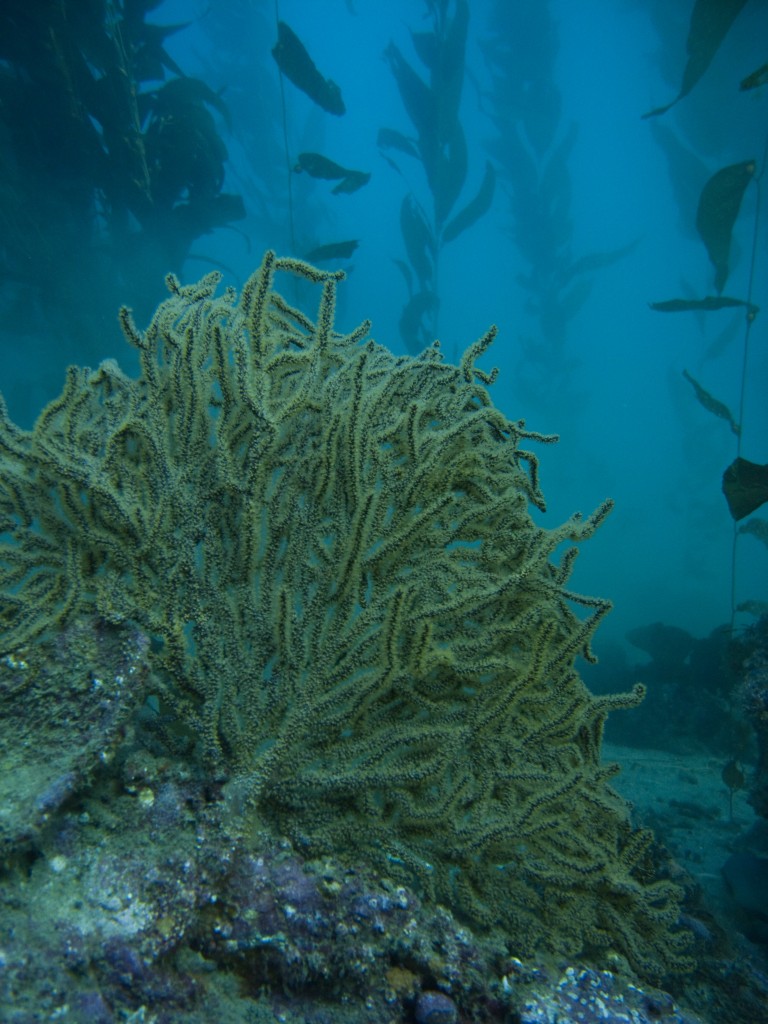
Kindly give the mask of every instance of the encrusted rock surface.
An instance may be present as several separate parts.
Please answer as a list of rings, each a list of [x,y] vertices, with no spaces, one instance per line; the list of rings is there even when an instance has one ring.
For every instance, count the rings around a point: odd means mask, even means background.
[[[126,628],[118,629],[95,619],[81,621],[61,633],[54,642],[0,657],[0,716],[7,724],[0,732],[0,852],[32,841],[63,803],[105,762],[109,761],[140,695],[147,668],[145,657],[148,641],[139,632]]]
[[[554,1023],[585,993],[584,975],[524,966],[510,958],[511,943],[497,934],[479,938],[442,908],[424,904],[410,888],[391,882],[364,867],[344,864],[334,858],[304,860],[286,840],[238,833],[237,805],[227,787],[193,777],[175,760],[146,751],[130,730],[123,746],[43,824],[6,860],[0,901],[0,1019],[15,1024],[56,1020],[110,1024],[127,1021],[161,1024],[276,1021],[321,1024],[362,1021],[385,1024]],[[619,983],[601,975],[588,993],[615,1013],[628,1004],[610,994]],[[640,1006],[634,1016],[593,1018],[645,1024],[694,1022],[684,1016],[643,1014]]]
[[[361,864],[331,856],[311,859],[244,816],[244,792],[238,779],[197,773],[171,749],[190,738],[176,734],[153,697],[144,639],[134,631],[88,620],[26,656],[7,657],[2,667],[3,697],[31,715],[17,726],[24,737],[33,726],[40,738],[39,749],[32,744],[15,795],[13,770],[4,778],[12,813],[5,813],[3,861],[0,867],[0,1020],[12,1024],[64,1021],[70,1024],[267,1024],[497,1024],[701,1024],[753,1022],[768,994],[767,981],[711,948],[712,940],[695,936],[708,960],[708,977],[693,978],[686,993],[697,1007],[712,1005],[713,1016],[685,1013],[670,995],[640,985],[620,955],[599,966],[517,959],[514,935],[476,934],[441,907],[423,901],[416,891]],[[61,701],[32,702],[55,684],[61,687]],[[15,716],[5,719],[6,755],[14,755],[9,727]]]

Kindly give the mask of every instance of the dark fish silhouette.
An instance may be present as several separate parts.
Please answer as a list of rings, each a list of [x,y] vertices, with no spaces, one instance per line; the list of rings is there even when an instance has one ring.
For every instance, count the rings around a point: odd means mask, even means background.
[[[371,176],[370,172],[364,172],[356,170],[350,170],[347,174],[332,190],[332,194],[350,194],[356,191],[365,185],[370,181]]]
[[[660,115],[668,110],[688,94],[706,71],[733,22],[745,4],[747,0],[696,0],[691,16],[686,46],[688,57],[678,95],[668,104],[655,108],[643,115],[643,119]]]
[[[684,663],[692,651],[695,642],[693,636],[683,629],[658,621],[654,623],[632,629],[625,634],[628,641],[635,647],[647,653],[659,667],[666,668],[678,667]]]
[[[729,273],[729,260],[732,232],[744,192],[755,171],[755,160],[750,160],[724,167],[715,173],[704,186],[699,201],[696,220],[696,228],[707,249],[711,261],[715,269],[715,290],[721,294]]]
[[[414,141],[395,129],[385,128],[380,128],[377,137],[377,143],[380,149],[386,149],[393,148],[405,153],[411,157],[418,158],[418,150]]]
[[[156,89],[140,94],[137,99],[139,112],[143,119],[151,109],[156,119],[160,120],[180,116],[182,105],[188,110],[195,106],[199,108],[202,103],[211,106],[221,115],[230,131],[232,130],[231,114],[220,93],[215,92],[203,81],[185,76],[165,82]],[[194,126],[189,125],[191,131]]]
[[[742,80],[740,84],[740,89],[744,91],[757,88],[768,83],[768,62]]]
[[[352,193],[367,184],[371,177],[370,173],[345,168],[321,154],[312,152],[304,152],[299,154],[294,171],[298,173],[305,172],[315,178],[329,180],[341,179],[338,185],[331,191],[335,194]]]
[[[344,177],[347,172],[345,168],[321,154],[310,152],[301,152],[298,157],[294,171],[298,173],[305,172],[316,178],[332,180]]]
[[[724,472],[722,480],[722,489],[727,501],[733,519],[737,521],[745,517],[768,501],[768,465],[759,465],[738,456]]]
[[[304,259],[312,263],[317,263],[337,259],[345,259],[350,257],[357,248],[359,244],[359,240],[347,240],[345,241],[326,244],[315,248],[305,254]]]
[[[746,307],[749,315],[753,318],[759,311],[759,307],[746,301],[726,296],[708,296],[701,299],[685,299],[677,298],[648,304],[653,311],[668,312],[697,311],[715,311],[725,308]]]
[[[282,73],[324,110],[336,115],[343,115],[346,111],[339,86],[333,80],[324,78],[318,70],[300,39],[286,23],[278,21],[278,41],[272,50],[272,54]]]

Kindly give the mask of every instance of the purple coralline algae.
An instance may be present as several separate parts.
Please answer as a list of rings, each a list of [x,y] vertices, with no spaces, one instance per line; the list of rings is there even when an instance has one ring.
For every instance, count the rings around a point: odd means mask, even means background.
[[[700,1018],[683,1012],[668,994],[659,992],[650,993],[632,984],[623,983],[610,971],[568,966],[555,983],[542,983],[541,977],[523,988],[528,990],[517,1006],[518,1024],[700,1024]],[[505,976],[505,988],[514,989]]]
[[[332,854],[309,860],[288,841],[244,824],[237,781],[198,774],[153,738],[152,728],[162,728],[163,709],[153,705],[145,662],[146,642],[134,631],[93,622],[80,625],[49,647],[4,659],[1,677],[3,698],[28,711],[40,734],[40,749],[29,752],[28,771],[17,778],[20,791],[4,821],[0,895],[0,1020],[5,1024],[212,1024],[361,1024],[694,1024],[719,1022],[685,1013],[668,994],[640,986],[624,963],[614,971],[564,963],[537,964],[516,959],[514,935],[474,933],[444,908],[424,900],[413,888]],[[68,664],[72,682],[63,685],[60,701],[36,706],[32,701],[65,677]],[[717,1007],[730,1006],[729,1024],[756,1021],[724,996]],[[751,977],[752,1006],[768,993]],[[731,963],[733,993],[747,983]],[[3,783],[12,793],[13,775]]]
[[[453,1000],[442,992],[426,991],[420,994],[415,1005],[415,1018],[416,1024],[455,1024],[458,1016],[458,1010]]]
[[[333,858],[305,861],[286,840],[237,834],[223,789],[189,777],[172,761],[135,750],[106,767],[102,778],[39,833],[33,859],[8,868],[0,902],[0,1020],[13,1024],[58,1020],[102,1024],[205,1024],[214,1020],[325,1024],[554,1024],[601,1021],[617,1024],[695,1024],[665,996],[623,987],[606,972],[530,968],[509,958],[509,941],[498,935],[477,938],[444,908],[426,905],[409,888]]]

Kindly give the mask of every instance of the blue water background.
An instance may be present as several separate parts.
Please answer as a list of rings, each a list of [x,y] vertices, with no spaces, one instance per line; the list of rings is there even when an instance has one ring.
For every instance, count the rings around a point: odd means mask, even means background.
[[[687,294],[713,294],[713,271],[691,222],[696,196],[681,210],[662,149],[642,113],[673,98],[683,70],[690,3],[676,3],[662,38],[653,19],[650,0],[562,0],[548,4],[559,43],[554,82],[562,101],[558,139],[575,123],[579,131],[569,162],[572,257],[636,245],[625,257],[591,275],[592,293],[568,327],[567,353],[572,364],[562,394],[522,387],[522,356],[540,331],[517,276],[528,269],[516,245],[507,196],[509,185],[500,176],[491,212],[443,250],[440,277],[440,341],[452,359],[495,322],[500,336],[482,364],[502,371],[491,393],[501,410],[533,429],[560,434],[560,443],[539,450],[548,512],[539,521],[553,527],[576,510],[587,513],[610,495],[616,510],[578,558],[573,589],[610,598],[616,605],[595,643],[597,653],[635,626],[661,620],[703,636],[730,619],[733,523],[720,490],[721,473],[737,453],[728,425],[699,406],[681,371],[685,368],[737,415],[742,371],[743,313],[660,315],[648,303]],[[393,259],[404,257],[399,225],[400,203],[409,190],[428,206],[429,197],[420,165],[392,152],[403,174],[396,173],[381,156],[376,141],[380,126],[413,132],[383,53],[391,39],[418,69],[408,31],[430,28],[425,5],[415,0],[280,0],[279,14],[301,37],[319,68],[341,86],[348,112],[341,118],[323,112],[289,82],[284,83],[289,154],[285,157],[278,71],[270,52],[276,38],[274,3],[180,1],[163,3],[150,17],[158,23],[191,22],[168,41],[168,49],[185,71],[221,91],[232,112],[232,133],[219,123],[230,154],[225,190],[243,194],[249,219],[198,240],[185,266],[167,267],[188,282],[210,269],[209,258],[227,266],[226,282],[240,286],[268,248],[291,253],[286,181],[298,151],[317,150],[350,167],[373,172],[369,185],[352,195],[332,196],[331,184],[293,175],[296,254],[339,239],[360,239],[336,310],[340,330],[370,317],[375,340],[403,353],[397,323],[408,292]],[[750,0],[694,92],[661,119],[693,141],[709,173],[738,160],[762,160],[768,124],[768,88],[740,93],[737,83],[766,60],[768,4]],[[766,218],[762,211],[753,298],[763,309],[751,333],[741,455],[758,463],[768,462],[768,272]],[[479,43],[487,33],[488,2],[472,0],[461,116],[469,143],[469,177],[457,209],[479,188],[493,129],[487,114],[488,70]],[[4,335],[5,390],[13,412],[24,393],[46,402],[62,380],[65,361],[55,336],[15,342]],[[737,544],[737,601],[768,598],[768,550],[753,537],[743,536]],[[749,186],[734,233],[733,267],[725,293],[746,296],[758,191]],[[134,365],[115,323],[104,324],[103,356]],[[707,350],[734,318],[734,336],[718,355]]]

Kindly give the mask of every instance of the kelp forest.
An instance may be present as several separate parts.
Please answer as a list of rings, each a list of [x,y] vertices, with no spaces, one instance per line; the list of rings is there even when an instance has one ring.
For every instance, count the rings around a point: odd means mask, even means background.
[[[10,837],[0,819],[0,872],[54,862],[63,878],[74,840],[45,832],[62,808],[81,824],[99,816],[80,792],[110,763],[122,797],[189,829],[190,890],[160,872],[163,901],[140,952],[106,949],[75,974],[112,979],[69,1019],[51,994],[46,1019],[164,1021],[120,982],[168,952],[226,966],[253,1003],[282,994],[247,1020],[341,1021],[297,1007],[292,998],[346,971],[365,992],[363,936],[403,930],[418,899],[492,935],[505,928],[554,957],[581,957],[603,999],[613,969],[688,999],[692,1014],[637,1005],[637,1023],[704,1024],[707,998],[722,1020],[749,1021],[768,986],[768,400],[768,3],[764,0],[216,0],[3,0],[0,28],[0,713],[34,731],[36,719],[10,710],[34,691],[24,674],[36,647],[60,629],[54,660],[94,654],[87,687],[102,693],[98,728],[76,716],[62,693],[55,755],[41,746],[41,772],[72,742],[82,753],[33,792],[22,770],[0,793],[9,820],[31,815]],[[535,1015],[537,972],[449,929],[438,910],[409,948],[366,946],[387,986],[372,1021],[546,1024],[577,1019],[562,1002]],[[297,937],[275,910],[307,892],[362,930],[342,948]],[[295,851],[317,863],[342,847],[359,855],[383,886],[360,911],[370,876],[298,869]],[[221,849],[243,841],[233,820],[270,832],[269,853],[222,869]],[[160,798],[181,757],[208,776],[191,797]],[[180,1015],[206,985],[191,967],[187,996],[172,995]],[[122,683],[141,677],[141,708],[124,706]],[[0,734],[0,775],[10,780],[15,747]],[[218,855],[195,861],[191,820]],[[59,676],[47,661],[38,676],[46,695]],[[492,962],[493,987],[471,988]],[[756,957],[749,980],[732,965]],[[524,772],[514,760],[544,751]]]
[[[665,446],[639,500],[667,508],[687,537],[668,566],[678,578],[696,561],[712,593],[701,621],[691,605],[685,627],[743,626],[763,610],[765,597],[750,567],[765,560],[766,524],[758,512],[766,497],[765,447],[757,381],[766,351],[760,339],[764,281],[760,195],[765,152],[765,67],[747,53],[729,79],[728,50],[763,24],[761,3],[697,1],[688,12],[649,0],[620,4],[646,31],[648,104],[619,113],[657,167],[660,219],[680,230],[680,258],[663,260],[673,240],[629,215],[640,198],[653,211],[654,196],[624,167],[625,218],[597,224],[589,193],[598,178],[577,153],[594,112],[574,99],[576,83],[563,64],[565,24],[556,3],[490,1],[474,10],[463,0],[430,0],[370,27],[379,46],[361,54],[355,32],[370,12],[352,1],[337,4],[341,28],[319,46],[318,21],[303,5],[231,2],[202,13],[187,4],[95,1],[86,5],[7,3],[1,12],[2,260],[0,296],[11,407],[27,420],[52,392],[64,366],[75,359],[95,363],[115,351],[115,309],[129,301],[139,321],[154,307],[163,275],[219,268],[237,283],[264,244],[322,266],[352,271],[349,302],[362,308],[371,294],[375,332],[413,356],[439,339],[449,355],[493,313],[502,331],[494,352],[509,403],[539,427],[568,435],[598,458],[614,426],[600,419],[601,388],[609,388],[608,415],[619,390],[633,390],[630,351],[655,352],[658,377],[648,367],[635,435],[645,435],[644,451],[660,451],[656,417]],[[611,312],[611,281],[632,277],[632,295]],[[670,430],[699,449],[690,460],[682,448],[669,460]],[[607,43],[596,6],[594,29],[599,64]],[[622,81],[601,80],[600,88],[620,102]],[[660,563],[647,591],[671,585]],[[608,475],[633,477],[622,453]],[[575,483],[564,441],[563,489]],[[577,59],[587,38],[565,39]],[[673,339],[692,334],[691,353]],[[643,259],[660,272],[642,276]]]
[[[431,0],[370,26],[378,45],[361,54],[356,32],[370,13],[350,0],[335,13],[347,30],[315,42],[319,21],[302,5],[232,2],[200,14],[187,4],[95,2],[85,5],[8,3],[3,7],[0,88],[2,238],[0,296],[11,409],[29,420],[72,360],[95,363],[115,350],[115,309],[128,301],[141,321],[157,302],[163,275],[219,268],[237,284],[264,245],[351,275],[346,303],[373,311],[375,333],[414,356],[439,339],[449,356],[493,314],[502,332],[493,350],[510,408],[565,440],[551,452],[564,495],[577,483],[570,446],[586,446],[591,469],[605,465],[617,416],[629,443],[607,470],[604,486],[590,480],[585,501],[618,487],[620,517],[622,486],[649,530],[648,557],[666,519],[684,536],[669,558],[666,547],[621,615],[628,629],[661,588],[679,594],[687,630],[744,627],[764,609],[765,520],[758,512],[766,497],[765,443],[758,380],[766,353],[760,335],[763,271],[760,193],[765,153],[765,68],[747,52],[732,72],[727,53],[762,23],[762,4],[697,1],[688,12],[649,0],[621,5],[647,34],[646,106],[620,108],[622,80],[598,82],[644,159],[656,162],[658,200],[625,162],[622,192],[627,216],[600,223],[597,175],[582,138],[595,127],[594,111],[574,98],[576,72],[562,61],[587,59],[555,3],[490,1],[474,10],[463,0]],[[637,386],[632,362],[640,351],[654,353],[657,368],[643,367],[644,394],[623,413],[613,405]],[[604,63],[609,29],[594,10],[597,65]],[[663,259],[671,244],[669,219],[680,232],[679,259]],[[681,576],[703,573],[703,582],[688,587]],[[641,223],[631,213],[641,203],[649,208]],[[674,338],[691,334],[690,352]],[[607,562],[624,547],[618,535]],[[624,298],[611,300],[616,280]],[[654,235],[654,205],[662,226]]]

